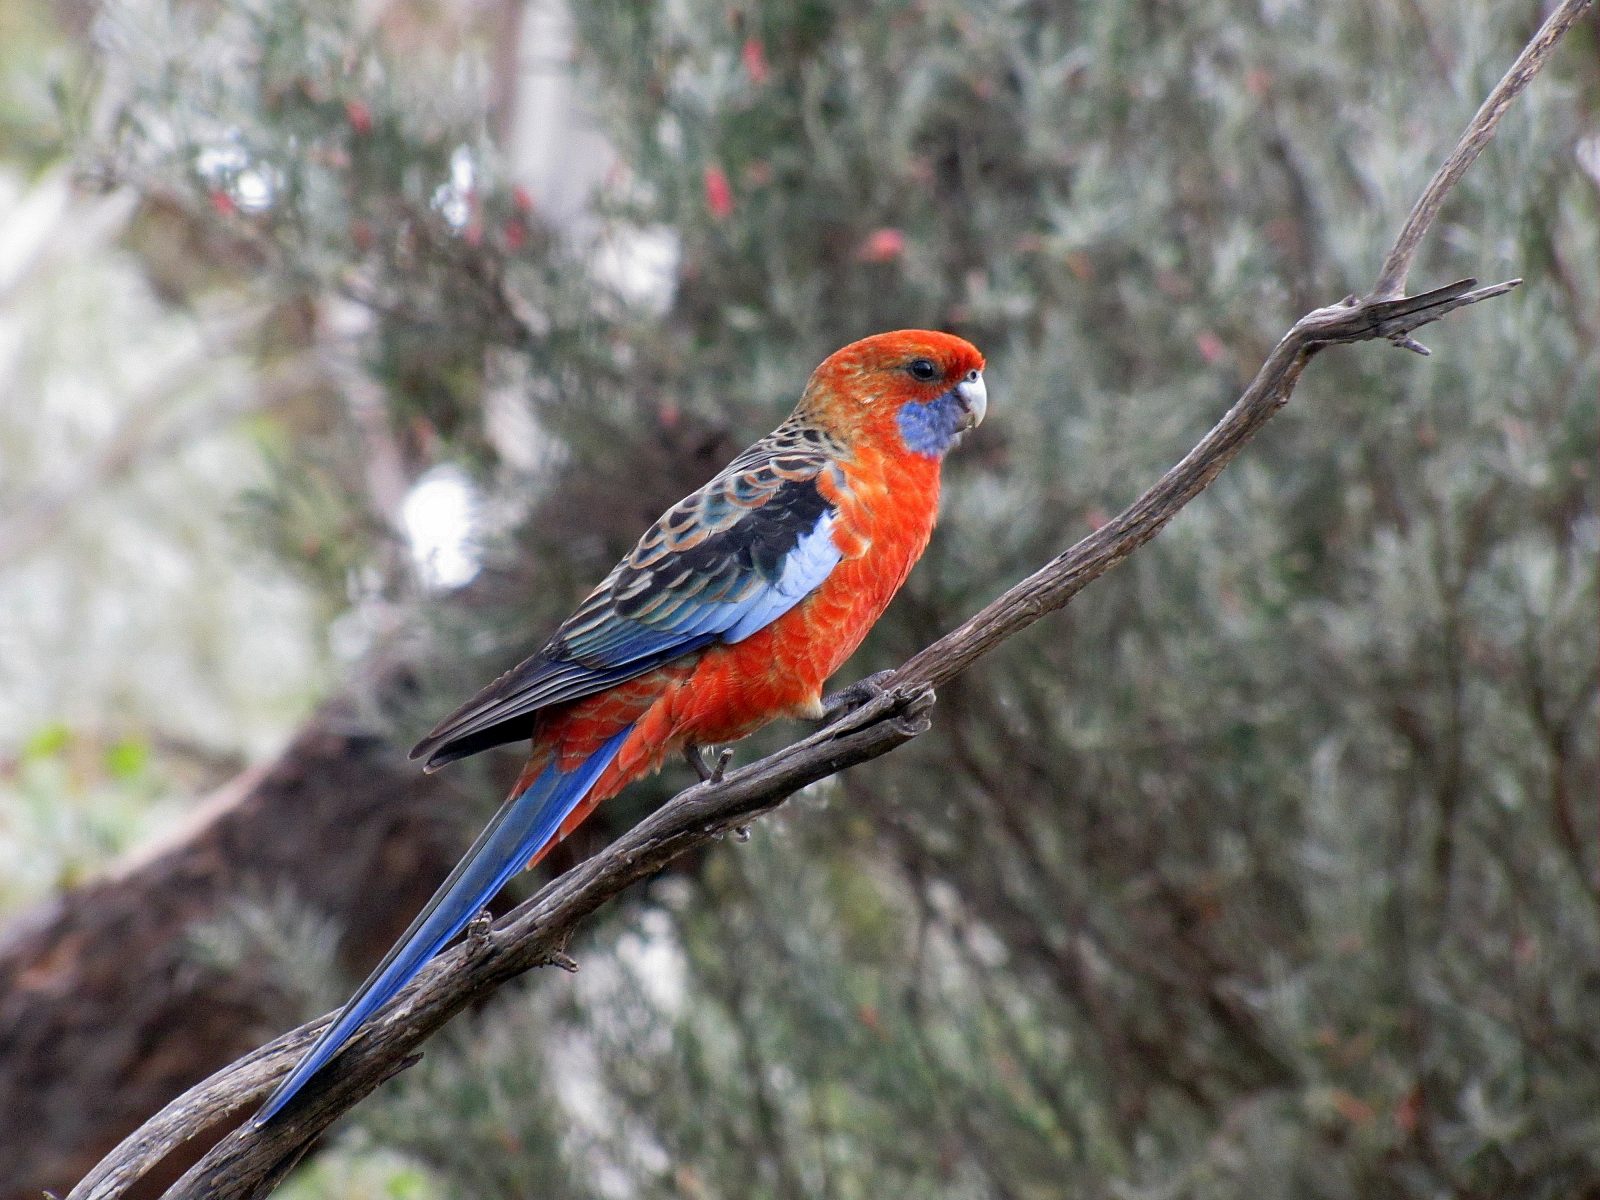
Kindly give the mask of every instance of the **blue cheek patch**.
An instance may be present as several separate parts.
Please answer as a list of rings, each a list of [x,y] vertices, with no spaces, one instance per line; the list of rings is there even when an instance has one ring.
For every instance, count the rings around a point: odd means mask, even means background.
[[[953,443],[959,432],[964,412],[955,394],[952,390],[929,402],[908,402],[902,406],[897,416],[897,423],[906,448],[913,453],[934,457],[943,455]]]

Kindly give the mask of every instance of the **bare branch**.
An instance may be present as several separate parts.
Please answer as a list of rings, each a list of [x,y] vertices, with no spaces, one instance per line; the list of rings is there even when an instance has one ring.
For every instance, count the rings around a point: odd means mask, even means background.
[[[1400,288],[1417,244],[1448,191],[1492,133],[1508,102],[1549,58],[1549,50],[1589,1],[1567,0],[1523,52],[1411,215],[1372,295],[1315,310],[1300,319],[1278,343],[1238,401],[1194,449],[1121,514],[898,668],[875,698],[809,737],[739,771],[688,788],[602,852],[556,880],[486,937],[465,941],[430,965],[414,984],[367,1026],[296,1102],[264,1127],[239,1129],[216,1146],[167,1193],[168,1197],[220,1200],[266,1195],[330,1122],[410,1062],[422,1041],[468,1004],[534,965],[568,964],[563,947],[577,923],[626,888],[683,853],[743,826],[811,782],[900,746],[927,728],[934,687],[952,679],[1001,642],[1069,602],[1085,585],[1125,559],[1210,483],[1263,424],[1286,403],[1308,361],[1324,346],[1381,339],[1414,349],[1410,333],[1456,309],[1506,293],[1518,280],[1480,288],[1470,279],[1407,298],[1384,294]],[[127,1139],[72,1191],[70,1200],[108,1200],[119,1195],[174,1147],[257,1102],[308,1046],[323,1024],[320,1020],[284,1036],[188,1091]]]
[[[1466,130],[1414,206],[1381,269],[1379,279],[1369,295],[1374,299],[1390,299],[1401,295],[1419,246],[1436,218],[1447,194],[1467,171],[1493,135],[1508,106],[1542,68],[1561,39],[1579,19],[1593,0],[1565,0],[1553,11],[1479,109]]]
[[[293,1160],[334,1119],[410,1062],[417,1046],[465,1006],[534,965],[571,963],[562,952],[575,925],[615,895],[690,849],[723,836],[773,808],[802,787],[848,766],[880,755],[925,731],[934,696],[927,687],[891,688],[828,727],[748,767],[682,792],[604,851],[560,877],[516,911],[489,937],[460,945],[431,964],[402,998],[366,1027],[305,1097],[263,1128],[241,1130],[226,1138],[171,1189],[167,1195],[226,1199],[262,1195],[276,1183],[285,1160]],[[281,1037],[186,1092],[131,1135],[71,1192],[73,1198],[117,1197],[177,1146],[256,1103],[311,1043],[324,1022],[319,1020]]]

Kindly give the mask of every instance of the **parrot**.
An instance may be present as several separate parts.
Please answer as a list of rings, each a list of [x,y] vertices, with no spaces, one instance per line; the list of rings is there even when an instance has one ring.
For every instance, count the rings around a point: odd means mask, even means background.
[[[429,771],[494,746],[528,740],[530,754],[506,801],[414,921],[251,1120],[264,1125],[519,872],[534,865],[602,802],[680,753],[699,766],[702,748],[726,745],[779,718],[821,720],[827,713],[822,686],[857,648],[927,547],[937,517],[942,462],[948,450],[986,414],[985,358],[968,340],[939,331],[901,330],[863,338],[833,353],[814,370],[792,414],[700,488],[666,511],[538,652],[503,675],[443,719],[410,753]]]

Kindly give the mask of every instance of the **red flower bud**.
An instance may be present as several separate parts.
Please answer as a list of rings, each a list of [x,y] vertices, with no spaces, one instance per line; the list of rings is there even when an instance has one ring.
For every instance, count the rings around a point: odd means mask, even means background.
[[[732,214],[734,206],[733,194],[727,175],[719,165],[707,166],[704,172],[704,190],[707,207],[713,217],[719,220],[724,220]]]
[[[363,100],[351,99],[345,102],[345,111],[347,120],[353,132],[361,136],[371,134],[374,124],[372,110]]]
[[[871,232],[857,250],[857,258],[861,261],[873,263],[887,263],[897,260],[903,255],[906,244],[905,236],[898,228],[884,227]]]
[[[750,37],[742,44],[741,57],[744,67],[752,83],[760,87],[767,81],[770,71],[761,41],[754,37]]]

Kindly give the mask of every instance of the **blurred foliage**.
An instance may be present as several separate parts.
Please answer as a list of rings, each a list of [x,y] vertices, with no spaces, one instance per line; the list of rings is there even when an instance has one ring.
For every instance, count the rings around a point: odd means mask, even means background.
[[[1600,421],[1600,60],[1591,23],[1514,108],[1426,246],[1414,283],[1524,275],[1527,287],[1426,330],[1431,360],[1372,346],[1321,355],[1287,413],[1155,544],[942,694],[934,732],[889,759],[817,787],[779,818],[615,906],[579,951],[585,973],[500,998],[376,1098],[294,1186],[293,1195],[650,1196],[1574,1196],[1600,1192],[1600,869],[1597,859],[1596,428]],[[119,103],[96,140],[98,173],[141,200],[133,238],[161,292],[185,302],[247,289],[268,312],[251,347],[259,370],[304,363],[260,434],[273,465],[252,506],[261,535],[317,589],[342,655],[400,644],[426,685],[396,722],[415,729],[538,641],[660,508],[781,417],[811,367],[838,344],[879,328],[933,324],[971,335],[990,355],[991,420],[950,462],[944,520],[928,556],[858,661],[864,672],[912,651],[1125,504],[1210,425],[1296,315],[1368,284],[1407,206],[1538,18],[1533,5],[1114,0],[1100,3],[610,3],[578,6],[577,87],[617,151],[585,221],[559,226],[516,184],[497,8],[443,13],[397,4],[361,24],[339,5],[231,2],[108,9],[98,41]],[[429,584],[405,544],[404,498],[441,467],[471,480],[480,575],[460,590]],[[671,287],[641,286],[638,272],[666,239]],[[671,779],[612,803],[620,821],[671,788]]]
[[[143,837],[162,816],[173,816],[175,783],[154,766],[150,744],[132,735],[101,743],[58,723],[39,728],[0,774],[7,802],[0,810],[0,912],[82,880],[92,866]]]

